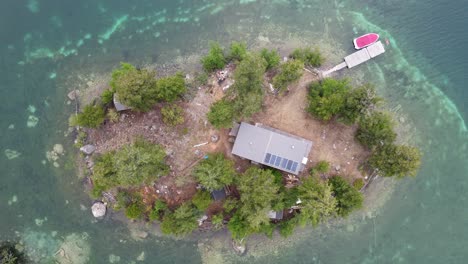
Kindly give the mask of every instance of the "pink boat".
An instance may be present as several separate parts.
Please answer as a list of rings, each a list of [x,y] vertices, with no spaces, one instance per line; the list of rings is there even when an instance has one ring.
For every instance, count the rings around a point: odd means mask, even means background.
[[[353,42],[356,50],[357,49],[361,49],[373,44],[374,43],[378,41],[379,37],[379,35],[375,33],[369,33],[367,34],[366,34],[354,39]]]

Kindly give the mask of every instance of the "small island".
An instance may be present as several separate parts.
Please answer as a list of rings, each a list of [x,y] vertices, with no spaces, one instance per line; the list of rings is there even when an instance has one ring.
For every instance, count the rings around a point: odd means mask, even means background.
[[[125,62],[114,70],[109,84],[100,95],[70,118],[70,125],[75,127],[75,145],[83,152],[82,159],[90,194],[96,201],[93,213],[96,217],[104,217],[107,208],[123,212],[131,220],[157,223],[164,234],[184,236],[196,231],[200,232],[227,228],[232,236],[236,250],[243,252],[246,239],[250,234],[261,233],[270,237],[277,229],[282,236],[291,236],[296,226],[314,226],[333,218],[346,217],[353,211],[361,208],[365,198],[363,193],[375,177],[397,177],[414,176],[420,166],[421,154],[417,148],[396,143],[397,137],[392,116],[383,109],[383,101],[370,83],[354,88],[348,79],[321,79],[318,69],[325,61],[319,50],[308,47],[296,49],[282,59],[276,50],[265,49],[250,51],[245,43],[233,42],[226,51],[217,43],[212,43],[208,54],[201,59],[203,70],[195,73],[169,72],[160,75],[150,68],[138,68]]]

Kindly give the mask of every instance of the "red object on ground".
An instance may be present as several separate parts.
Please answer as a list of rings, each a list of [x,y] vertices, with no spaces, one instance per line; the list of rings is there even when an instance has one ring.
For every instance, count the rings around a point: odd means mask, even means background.
[[[354,39],[353,42],[356,50],[357,49],[361,49],[370,45],[378,41],[379,37],[379,35],[375,33],[369,33]]]

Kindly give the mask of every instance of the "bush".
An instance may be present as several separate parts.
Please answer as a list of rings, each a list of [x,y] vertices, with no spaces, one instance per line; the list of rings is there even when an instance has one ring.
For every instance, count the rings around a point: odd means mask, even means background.
[[[260,55],[266,62],[266,70],[268,70],[272,69],[276,67],[280,64],[280,56],[276,50],[269,50],[265,48],[261,50]]]
[[[119,102],[136,110],[145,112],[151,109],[151,108],[157,101],[158,92],[157,81],[155,77],[156,73],[145,69],[136,69],[133,65],[126,63],[122,63],[120,68],[113,71],[110,85],[118,96]]]
[[[290,56],[295,59],[300,60],[307,66],[320,67],[324,61],[324,59],[319,50],[317,49],[312,50],[310,47],[306,47],[308,48],[302,48],[295,49],[291,55]]]
[[[113,102],[114,91],[110,89],[105,89],[101,95],[101,100],[102,104],[107,105]]]
[[[232,42],[230,48],[230,52],[228,58],[230,60],[238,61],[239,62],[243,60],[247,55],[247,48],[245,43],[239,42]]]
[[[177,236],[183,236],[188,234],[194,231],[198,227],[197,216],[198,216],[197,211],[192,205],[191,203],[184,203],[172,213],[170,212],[166,213],[161,224],[161,231],[165,234],[173,234]]]
[[[315,167],[313,169],[314,172],[319,173],[321,174],[326,173],[330,170],[330,163],[326,161],[319,161]]]
[[[229,213],[234,212],[232,211],[238,207],[238,200],[234,199],[236,198],[229,197],[224,201],[223,206],[223,208],[225,212],[229,214]]]
[[[186,92],[187,88],[186,89],[185,79],[182,73],[178,73],[171,76],[160,78],[157,82],[155,92],[156,100],[162,102],[173,102]]]
[[[356,137],[359,142],[370,149],[388,144],[392,144],[396,138],[396,134],[393,129],[394,124],[391,117],[387,114],[380,112],[375,112],[359,120],[359,127],[356,134]]]
[[[91,128],[96,128],[98,127],[104,122],[105,118],[105,113],[104,109],[100,106],[86,105],[88,106],[85,106],[82,112],[77,115],[72,117],[70,121],[70,125],[75,126],[79,126]]]
[[[216,128],[218,129],[231,127],[234,117],[234,107],[233,103],[223,98],[223,99],[220,100],[211,105],[210,110],[207,114],[208,121]]]
[[[355,188],[348,183],[345,179],[340,176],[335,176],[331,178],[330,177],[329,181],[332,187],[334,195],[337,201],[337,208],[338,208],[337,212],[340,216],[345,217],[349,215],[353,210],[360,209],[363,203],[363,197],[361,193]]]
[[[324,79],[323,81],[314,83],[311,84],[308,99],[309,101],[308,112],[322,120],[328,121],[329,120],[336,115],[342,113],[345,105],[345,99],[350,87],[347,80]]]
[[[150,213],[149,217],[150,221],[159,220],[161,219],[161,216],[163,212],[167,210],[167,205],[164,201],[160,200],[156,200],[156,201],[151,212]]]
[[[107,113],[107,118],[108,118],[110,122],[115,123],[119,121],[119,113],[114,109],[109,109]]]
[[[196,179],[206,188],[211,191],[220,189],[227,185],[230,185],[233,181],[236,174],[234,167],[234,163],[232,160],[226,159],[222,153],[215,153],[213,154],[209,154],[207,159],[202,160],[194,169],[193,173]]]
[[[363,118],[369,114],[375,108],[377,104],[384,100],[377,96],[375,89],[372,85],[367,84],[355,89],[349,91],[347,97],[346,95],[345,104],[340,119],[347,124],[354,124],[359,118]]]
[[[197,191],[197,192],[192,198],[192,202],[198,210],[203,212],[204,211],[207,209],[212,202],[211,196],[209,192],[205,191]]]
[[[279,231],[280,235],[286,238],[293,234],[294,230],[295,229],[297,225],[297,221],[296,218],[294,218],[284,221],[282,221],[279,225]]]
[[[78,148],[81,148],[85,144],[87,137],[87,133],[85,131],[81,130],[80,130],[77,135],[74,146]]]
[[[164,123],[171,126],[175,126],[181,124],[185,121],[184,118],[184,112],[182,108],[176,105],[167,105],[169,106],[164,106],[161,110],[162,118]]]
[[[18,250],[15,246],[15,244],[13,243],[7,242],[3,242],[1,243],[0,244],[0,263],[5,264],[24,264],[29,263],[24,253],[19,251]]]
[[[289,60],[281,65],[280,67],[280,71],[273,79],[273,83],[274,88],[280,90],[278,91],[282,91],[286,90],[287,86],[296,81],[302,76],[303,72],[304,63],[302,61],[298,60]]]
[[[140,203],[136,202],[134,202],[126,208],[125,213],[126,216],[130,219],[138,219],[142,218],[144,212],[144,208],[143,207]]]
[[[360,190],[364,187],[365,183],[363,179],[361,178],[356,179],[353,183],[353,187],[357,190]]]
[[[212,225],[214,230],[220,230],[224,225],[224,219],[222,214],[221,213],[219,214],[213,215],[211,221]]]
[[[214,41],[211,45],[209,53],[204,57],[202,58],[201,62],[206,72],[211,72],[215,70],[224,68],[226,61],[223,51],[219,44],[215,42]]]
[[[402,177],[407,175],[411,176],[415,176],[421,164],[421,154],[419,149],[413,147],[402,145],[395,145],[391,144],[389,145],[385,145],[375,151],[372,155],[369,160],[369,164],[373,167],[379,170],[380,175],[387,177],[393,176]]]

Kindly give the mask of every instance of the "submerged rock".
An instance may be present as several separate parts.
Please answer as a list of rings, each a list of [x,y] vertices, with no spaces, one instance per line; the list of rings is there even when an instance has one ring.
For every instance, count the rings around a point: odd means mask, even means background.
[[[105,216],[106,212],[106,205],[104,203],[100,202],[95,202],[92,206],[91,208],[93,216],[97,218],[99,218]]]
[[[78,98],[79,92],[78,90],[74,90],[70,92],[67,95],[67,97],[71,100],[76,100],[77,96]]]
[[[21,155],[21,153],[17,151],[9,149],[6,149],[4,152],[8,160],[11,160],[17,158]]]
[[[82,147],[81,146],[80,151],[81,151],[85,154],[87,155],[91,155],[96,149],[97,148],[93,145],[86,145]]]
[[[40,119],[33,115],[30,115],[28,118],[27,123],[27,127],[31,128],[34,127],[38,124],[39,120]]]

